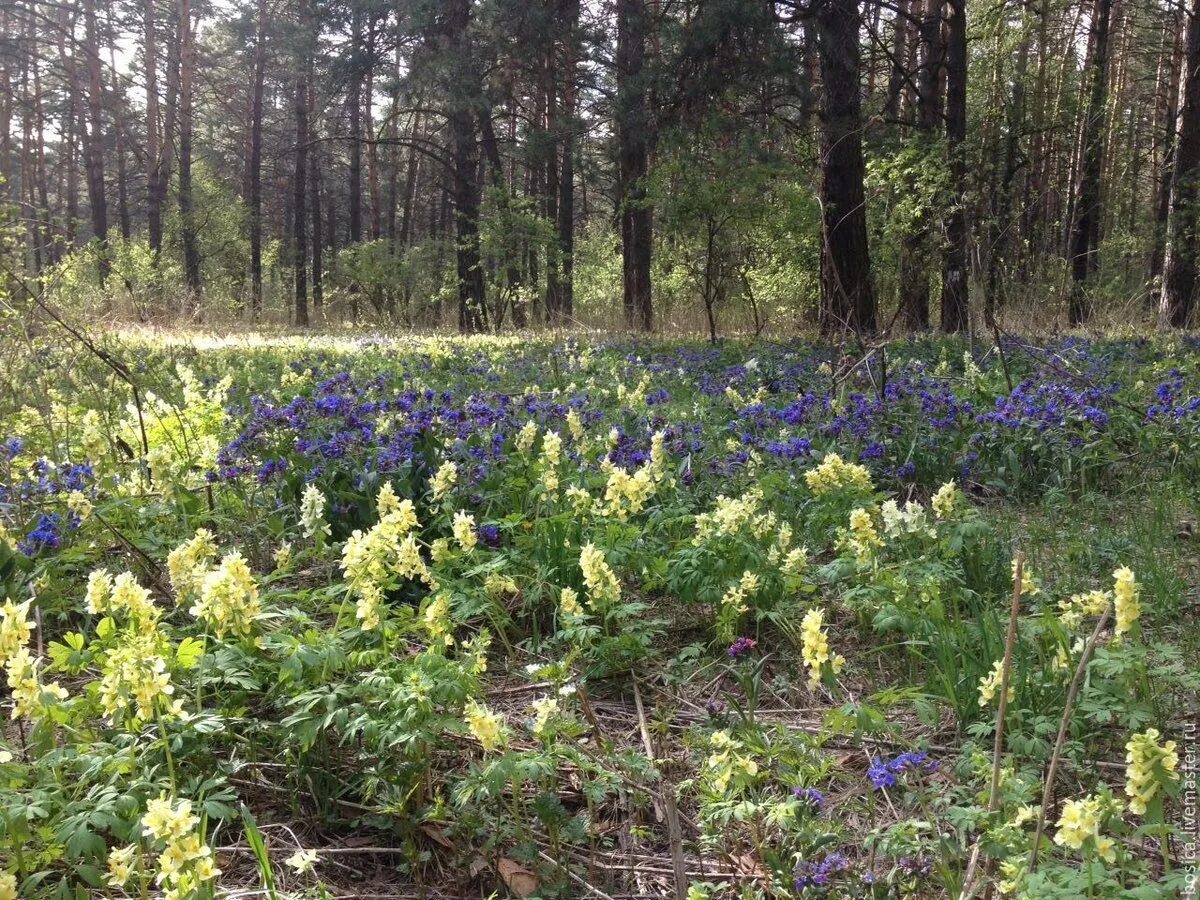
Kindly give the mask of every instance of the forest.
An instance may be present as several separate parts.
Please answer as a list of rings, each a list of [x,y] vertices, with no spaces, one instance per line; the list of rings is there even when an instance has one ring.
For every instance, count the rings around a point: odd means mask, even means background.
[[[1043,328],[1138,322],[1185,326],[1195,306],[1200,135],[1200,16],[1194,1],[817,0],[777,3],[760,0],[448,0],[232,3],[23,0],[0,9],[0,169],[8,288],[122,320],[446,327],[468,332],[571,325],[722,334],[962,331],[1032,323]]]
[[[0,900],[1195,900],[1200,879],[1200,494],[1200,0],[0,0]]]

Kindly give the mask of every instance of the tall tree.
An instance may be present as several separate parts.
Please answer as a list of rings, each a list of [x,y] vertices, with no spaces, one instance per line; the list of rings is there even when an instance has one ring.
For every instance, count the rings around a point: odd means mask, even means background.
[[[251,317],[256,320],[261,313],[263,298],[262,271],[262,135],[268,6],[266,0],[258,0],[254,63],[251,92],[250,147],[248,165],[250,245],[251,293]]]
[[[822,223],[821,262],[821,332],[828,335],[845,332],[873,332],[876,328],[876,304],[870,268],[864,183],[865,167],[862,144],[860,15],[859,0],[827,0],[816,7],[815,18],[822,83],[820,152]]]
[[[103,98],[102,69],[95,0],[83,0],[85,28],[85,53],[88,78],[87,100],[88,120],[87,153],[87,180],[93,232],[98,248],[97,254],[99,282],[103,287],[111,267],[108,249],[107,203],[106,199],[104,137],[102,120]]]
[[[968,287],[968,232],[966,214],[968,186],[966,148],[967,108],[967,43],[966,0],[948,0],[946,68],[946,122],[948,165],[952,188],[951,208],[944,224],[946,243],[943,259],[943,269],[940,325],[944,332],[953,333],[966,330],[969,324]]]
[[[161,124],[159,106],[157,43],[156,37],[157,19],[154,0],[145,0],[143,8],[143,39],[144,73],[146,104],[145,127],[145,161],[147,189],[147,225],[149,246],[156,258],[161,249],[162,241],[162,208],[164,193],[162,182],[162,155],[160,137]]]
[[[1091,27],[1091,53],[1087,69],[1088,97],[1080,132],[1080,153],[1074,211],[1068,247],[1072,278],[1072,286],[1068,313],[1069,323],[1073,326],[1086,322],[1091,313],[1091,303],[1086,289],[1089,276],[1096,267],[1102,209],[1101,178],[1103,159],[1108,80],[1108,53],[1112,0],[1094,0]]]
[[[194,312],[199,313],[202,288],[200,273],[200,259],[199,242],[194,212],[194,202],[192,178],[192,139],[194,120],[195,32],[192,17],[191,0],[179,0],[179,167],[178,186],[180,221],[180,233],[183,252],[184,273],[189,305]]]
[[[309,139],[308,120],[309,96],[309,64],[312,49],[309,45],[310,23],[310,0],[298,0],[298,14],[300,33],[303,37],[300,45],[301,51],[296,62],[297,72],[294,91],[295,150],[292,183],[294,299],[294,323],[300,327],[309,327],[307,284],[308,248],[307,241],[307,160]]]
[[[1167,241],[1160,312],[1161,322],[1174,327],[1185,327],[1195,305],[1198,264],[1197,256],[1200,251],[1200,0],[1190,0],[1185,12],[1184,65],[1179,130],[1172,175]]]
[[[653,210],[647,198],[646,183],[648,172],[648,133],[650,126],[645,68],[646,44],[650,22],[645,0],[616,0],[617,32],[616,75],[618,92],[616,118],[618,146],[618,175],[623,267],[623,307],[627,326],[647,331],[653,327],[651,268],[653,236]]]

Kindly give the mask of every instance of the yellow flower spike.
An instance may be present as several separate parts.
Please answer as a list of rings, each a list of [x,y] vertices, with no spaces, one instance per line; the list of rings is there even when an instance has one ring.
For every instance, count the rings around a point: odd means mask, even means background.
[[[1165,784],[1178,781],[1180,776],[1177,770],[1179,760],[1175,740],[1159,744],[1160,734],[1157,729],[1151,728],[1141,733],[1135,733],[1126,744],[1127,760],[1125,793],[1130,799],[1130,810],[1137,815],[1145,815],[1149,805],[1162,790]]]
[[[1140,587],[1132,570],[1123,566],[1113,572],[1114,581],[1113,592],[1115,600],[1115,615],[1116,621],[1114,633],[1118,638],[1129,631],[1141,615],[1140,598]]]
[[[443,462],[433,477],[431,484],[432,496],[434,500],[438,500],[447,495],[457,482],[458,476],[458,470],[456,464],[452,461],[448,460]]]
[[[503,746],[506,740],[503,716],[492,711],[487,706],[476,701],[469,701],[464,713],[464,719],[471,733],[479,742],[485,752],[491,752]]]
[[[475,520],[472,516],[464,511],[459,511],[454,514],[452,530],[455,538],[463,552],[470,553],[475,549],[478,539]]]
[[[820,683],[827,664],[835,676],[844,667],[845,659],[840,655],[830,653],[827,632],[824,627],[822,610],[813,608],[806,613],[801,624],[802,658],[809,671],[809,684],[812,689]]]

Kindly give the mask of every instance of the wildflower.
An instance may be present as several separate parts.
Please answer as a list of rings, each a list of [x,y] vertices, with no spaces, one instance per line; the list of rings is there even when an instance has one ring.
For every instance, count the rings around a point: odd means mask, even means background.
[[[497,598],[506,595],[516,595],[519,591],[519,587],[514,579],[510,576],[497,573],[491,573],[485,578],[484,587],[485,591],[490,598]]]
[[[1032,567],[1026,559],[1022,565],[1020,592],[1022,596],[1035,596],[1040,593],[1040,589],[1034,580]],[[1011,562],[1011,569],[1012,577],[1015,583],[1017,575],[1017,561],[1015,556]]]
[[[544,736],[552,719],[557,715],[559,708],[558,699],[551,697],[542,697],[533,701],[532,705],[535,715],[534,723],[532,729],[535,735]]]
[[[837,453],[828,453],[817,467],[806,472],[804,477],[807,485],[814,495],[820,496],[845,487],[852,487],[865,493],[874,489],[869,471],[859,464],[846,462]]]
[[[198,590],[210,563],[216,556],[217,550],[213,535],[207,529],[198,529],[192,538],[171,551],[167,558],[168,575],[178,603],[191,599]]]
[[[81,491],[76,490],[69,493],[67,499],[67,509],[77,520],[81,524],[87,521],[91,514],[93,509],[93,505],[86,495]]]
[[[474,517],[462,510],[454,514],[453,525],[453,533],[460,546],[465,553],[472,552],[478,541]]]
[[[1103,798],[1096,795],[1091,795],[1064,803],[1054,839],[1055,843],[1073,850],[1081,850],[1090,839],[1099,856],[1109,862],[1115,861],[1115,845],[1113,839],[1101,834],[1102,820],[1106,810]]]
[[[17,878],[11,873],[0,870],[0,900],[19,900]]]
[[[748,597],[757,591],[759,587],[759,579],[753,572],[745,570],[738,583],[727,590],[723,596],[721,602],[722,608],[735,617],[745,614],[749,608],[747,601]]]
[[[603,552],[592,543],[587,543],[580,551],[580,567],[591,604],[595,607],[619,601],[621,594],[620,584],[614,572],[607,563]]]
[[[868,778],[876,789],[882,789],[894,786],[897,782],[897,776],[913,769],[921,769],[928,773],[937,771],[937,763],[929,758],[928,753],[924,751],[907,751],[900,754],[893,760],[887,761],[877,757],[871,760],[868,769]]]
[[[995,661],[992,670],[985,676],[981,677],[978,688],[980,706],[986,706],[992,702],[1001,684],[1003,676],[1003,658]],[[1014,685],[1010,682],[1007,693],[1009,703],[1013,701],[1015,694]]]
[[[285,864],[294,870],[299,874],[306,874],[312,871],[318,858],[317,851],[309,849],[298,850],[285,860]]]
[[[960,494],[954,481],[950,481],[943,484],[934,495],[931,500],[930,505],[938,519],[947,519],[952,515]]]
[[[563,615],[568,619],[575,619],[580,618],[586,613],[579,601],[579,597],[578,592],[569,587],[563,587],[560,593],[559,602],[559,607]]]
[[[1140,587],[1132,570],[1123,566],[1113,572],[1114,582],[1113,592],[1115,599],[1115,611],[1116,621],[1114,633],[1118,637],[1128,632],[1140,616]]]
[[[838,674],[844,666],[845,660],[840,654],[830,654],[827,634],[823,627],[823,610],[813,608],[808,611],[802,621],[802,658],[810,673],[809,686],[814,688],[821,682],[827,664],[834,675]]]
[[[155,606],[148,590],[137,583],[132,573],[125,572],[113,578],[111,594],[108,599],[108,608],[112,611],[124,611],[131,621],[136,623],[141,627],[153,628],[159,616],[159,611]]]
[[[135,727],[145,721],[153,720],[159,714],[180,715],[182,703],[170,700],[174,691],[164,654],[167,650],[165,638],[156,630],[128,632],[120,645],[109,653],[104,660],[100,684],[100,701],[106,717],[112,722],[132,708],[131,725]]]
[[[532,420],[528,420],[519,432],[515,442],[517,451],[522,455],[527,455],[532,448],[537,436],[537,424]]]
[[[190,609],[191,614],[213,626],[219,639],[231,632],[240,637],[249,637],[253,628],[253,621],[260,611],[259,593],[257,584],[240,552],[232,551],[223,558],[219,567],[206,574],[201,587],[199,599]]]
[[[557,467],[561,460],[563,442],[561,437],[555,432],[547,431],[544,436],[540,464],[542,472],[541,481],[547,493],[554,496],[559,486],[559,477],[557,471]]]
[[[486,706],[475,701],[470,701],[467,706],[464,715],[465,720],[471,733],[479,742],[486,752],[490,752],[502,746],[505,741],[503,718],[500,714],[494,712]]]
[[[141,820],[145,835],[159,841],[172,842],[182,839],[199,823],[199,818],[192,814],[192,802],[185,798],[174,802],[163,792],[158,798],[148,801],[146,811]]]
[[[427,605],[423,617],[424,624],[432,640],[440,640],[447,644],[451,643],[452,639],[453,623],[451,617],[451,604],[449,594],[439,591]]]
[[[14,705],[11,714],[12,719],[23,718],[38,720],[44,718],[48,711],[49,700],[63,701],[68,697],[67,691],[56,682],[42,684],[39,670],[43,661],[39,658],[34,658],[26,647],[21,647],[6,661],[7,681]]]
[[[135,857],[139,850],[138,845],[128,845],[122,848],[113,849],[109,852],[107,861],[108,873],[107,885],[114,888],[123,887],[128,881],[131,876],[135,861]]]
[[[849,520],[849,537],[846,543],[860,561],[869,559],[875,548],[884,545],[876,529],[871,511],[860,507],[851,512]]]
[[[1149,805],[1167,783],[1179,781],[1180,776],[1177,770],[1179,760],[1175,740],[1159,744],[1160,735],[1157,729],[1151,728],[1144,732],[1133,735],[1126,745],[1127,757],[1125,794],[1131,798],[1130,810],[1137,815],[1145,815]]]
[[[376,502],[376,508],[377,516],[381,519],[389,515],[400,511],[400,501],[391,483],[389,482],[384,482],[377,493]]]
[[[748,637],[743,636],[736,639],[730,646],[728,650],[728,656],[732,659],[739,659],[747,655],[755,649],[757,645],[757,641]]]
[[[797,547],[790,550],[785,557],[781,567],[782,572],[786,575],[793,577],[799,577],[808,568],[808,551],[806,547]]]
[[[31,598],[18,606],[9,598],[0,609],[0,666],[4,665],[22,648],[26,645],[32,635],[33,621],[27,617],[33,601]]]
[[[1101,615],[1113,599],[1112,593],[1108,591],[1093,590],[1085,593],[1078,593],[1065,600],[1059,602],[1060,613],[1059,620],[1065,629],[1072,630],[1078,627],[1084,616]]]
[[[291,542],[282,542],[273,554],[273,558],[277,570],[281,571],[287,568],[291,560],[293,548]]]
[[[453,461],[445,460],[435,473],[431,483],[432,496],[434,500],[438,500],[447,495],[457,482],[458,474],[458,468]]]
[[[585,435],[584,425],[581,417],[577,409],[573,408],[567,414],[566,421],[569,432],[576,443],[582,442]]]
[[[305,490],[302,496],[300,505],[303,533],[306,538],[318,541],[329,538],[331,533],[329,524],[324,520],[326,501],[324,495],[315,484],[310,484]]]
[[[792,790],[792,795],[795,799],[813,807],[819,810],[824,805],[825,797],[821,791],[813,788],[796,786]]]

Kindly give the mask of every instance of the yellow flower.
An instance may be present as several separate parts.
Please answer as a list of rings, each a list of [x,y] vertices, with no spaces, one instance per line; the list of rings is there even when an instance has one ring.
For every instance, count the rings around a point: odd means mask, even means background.
[[[27,618],[32,602],[32,598],[17,606],[10,598],[0,608],[0,666],[5,665],[30,639],[34,622]]]
[[[1116,621],[1114,633],[1118,637],[1128,632],[1140,616],[1140,587],[1132,570],[1123,566],[1113,572],[1114,582],[1113,592],[1115,599],[1115,609]]]
[[[547,493],[552,495],[556,493],[559,485],[559,479],[557,468],[561,460],[563,443],[562,439],[556,432],[547,431],[543,437],[542,451],[540,461],[542,483]]]
[[[1020,592],[1023,596],[1035,596],[1040,593],[1040,589],[1034,580],[1033,575],[1033,570],[1028,560],[1025,560],[1022,565],[1022,574]],[[1011,576],[1015,582],[1017,569],[1017,562],[1015,556],[1011,562]]]
[[[175,842],[184,838],[199,822],[199,818],[192,814],[192,802],[186,798],[174,801],[164,792],[158,798],[148,801],[146,810],[141,821],[145,834],[158,841]]]
[[[297,851],[285,860],[285,864],[294,870],[299,874],[305,874],[312,871],[318,858],[317,851],[309,849],[302,849]]]
[[[148,590],[138,584],[132,573],[124,571],[112,581],[112,588],[108,607],[113,611],[125,611],[132,621],[143,627],[153,628],[159,617],[159,611],[155,606]]]
[[[996,660],[991,671],[988,675],[982,677],[979,682],[979,700],[981,707],[990,704],[995,697],[1001,684],[1003,675],[1003,659]],[[1008,702],[1012,703],[1015,693],[1013,685],[1010,681],[1007,692]]]
[[[526,455],[531,449],[536,439],[538,430],[536,424],[533,420],[529,420],[521,429],[515,441],[517,451],[522,455]]]
[[[432,640],[442,640],[447,643],[451,643],[451,634],[453,630],[453,623],[451,617],[451,604],[449,595],[444,592],[440,592],[427,604],[424,614],[424,624]]]
[[[846,543],[855,554],[860,562],[868,560],[872,556],[874,549],[883,545],[875,526],[872,511],[860,507],[852,511],[849,518],[849,528]]]
[[[453,533],[455,538],[464,552],[469,553],[473,551],[478,541],[474,517],[462,510],[454,514],[453,525]]]
[[[0,871],[0,900],[19,900],[17,879],[14,875],[6,871]]]
[[[216,556],[217,550],[213,535],[207,529],[198,529],[193,538],[171,551],[167,558],[168,574],[178,603],[191,598],[199,588],[210,563]]]
[[[21,647],[6,661],[7,683],[10,689],[14,705],[11,715],[13,719],[24,717],[33,720],[41,719],[47,714],[49,700],[66,700],[67,692],[56,681],[45,685],[41,682],[39,670],[42,662],[41,658],[34,658],[26,647]]]
[[[823,627],[823,611],[814,607],[805,614],[801,625],[802,647],[802,658],[810,673],[809,681],[810,687],[815,688],[820,682],[827,664],[834,675],[838,674],[844,666],[845,660],[840,654],[830,655],[827,632]]]
[[[93,505],[86,495],[79,491],[72,491],[68,494],[67,501],[67,505],[68,511],[75,514],[81,523],[85,522],[89,519],[93,509]]]
[[[107,882],[110,887],[123,887],[130,878],[136,855],[139,849],[136,845],[130,845],[110,851],[107,861],[108,871],[108,877]]]
[[[1149,804],[1167,783],[1178,781],[1180,776],[1177,770],[1179,759],[1175,741],[1168,741],[1164,744],[1159,744],[1160,733],[1153,727],[1144,732],[1133,735],[1126,745],[1127,760],[1125,794],[1130,797],[1130,810],[1136,814],[1145,815]]]
[[[1097,835],[1100,825],[1098,804],[1092,796],[1065,802],[1057,826],[1058,830],[1054,839],[1059,845],[1077,850],[1081,848],[1086,840]]]
[[[930,505],[938,519],[946,519],[952,515],[959,497],[959,493],[955,482],[951,481],[945,483],[940,487],[931,500]]]
[[[277,571],[286,570],[291,560],[292,552],[292,543],[283,541],[274,553],[273,557]]]
[[[447,460],[437,470],[431,482],[432,495],[434,500],[438,500],[445,496],[454,487],[458,477],[458,470],[456,465],[453,461]]]
[[[592,543],[588,543],[581,549],[580,564],[584,582],[591,602],[594,607],[619,601],[621,594],[620,584],[614,572],[607,563],[603,552]]]
[[[584,614],[584,610],[578,599],[578,593],[570,587],[563,587],[560,593],[559,603],[560,609],[566,618],[571,619],[582,617]]]
[[[863,492],[871,492],[873,486],[869,471],[864,467],[855,463],[848,463],[835,453],[828,453],[818,466],[805,473],[805,480],[811,492],[818,497],[844,487],[852,487]]]
[[[535,715],[533,733],[541,737],[547,729],[550,721],[558,712],[559,704],[556,698],[546,696],[534,700],[532,704]]]
[[[490,752],[502,746],[505,741],[504,722],[502,715],[491,711],[487,706],[471,700],[468,704],[464,713],[464,718],[472,735],[476,738],[486,752]]]
[[[400,511],[400,501],[394,490],[393,485],[389,482],[384,482],[377,494],[376,503],[377,516],[381,519],[390,514]]]
[[[232,551],[223,558],[219,567],[207,573],[201,585],[198,602],[190,609],[191,614],[213,626],[220,639],[230,632],[240,637],[249,637],[252,632],[255,618],[260,612],[258,585],[239,551]]]
[[[106,717],[113,723],[126,710],[133,709],[130,724],[135,728],[143,722],[153,720],[160,712],[175,716],[181,713],[181,704],[170,701],[174,691],[164,653],[169,652],[170,646],[163,635],[156,630],[146,631],[126,631],[122,643],[105,656],[100,681],[100,701]]]

